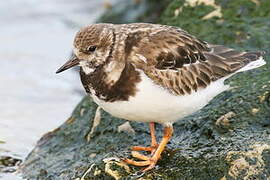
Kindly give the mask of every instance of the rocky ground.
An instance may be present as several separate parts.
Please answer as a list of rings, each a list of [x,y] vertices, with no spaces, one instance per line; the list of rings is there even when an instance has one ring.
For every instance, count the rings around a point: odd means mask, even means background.
[[[232,88],[218,96],[208,105],[199,112],[178,122],[174,126],[175,131],[174,135],[156,168],[144,174],[139,172],[140,168],[129,166],[121,162],[118,158],[130,156],[129,147],[133,145],[148,145],[150,138],[147,125],[145,124],[132,122],[128,124],[123,120],[112,117],[105,112],[101,112],[101,121],[87,141],[87,135],[91,130],[96,112],[96,106],[89,97],[85,97],[75,109],[70,118],[58,128],[42,137],[35,148],[28,156],[25,162],[21,165],[19,170],[27,179],[58,180],[71,179],[75,180],[106,179],[171,179],[213,180],[254,179],[265,180],[270,179],[270,55],[268,51],[265,58],[268,64],[261,68],[251,71],[242,73],[230,78],[227,82]],[[258,50],[257,49],[269,51],[270,45],[270,13],[269,9],[270,4],[269,0],[236,0],[196,0],[192,1],[174,0],[168,6],[161,16],[160,23],[179,26],[195,35],[210,42],[223,44],[240,49]],[[158,138],[162,135],[162,127],[158,126]]]

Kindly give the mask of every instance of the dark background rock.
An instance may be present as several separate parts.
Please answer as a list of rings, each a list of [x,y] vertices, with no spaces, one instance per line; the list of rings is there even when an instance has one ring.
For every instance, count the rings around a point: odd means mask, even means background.
[[[122,177],[122,179],[179,179],[208,180],[255,179],[266,180],[270,178],[270,62],[269,58],[270,40],[270,5],[268,0],[255,1],[239,0],[216,0],[216,6],[202,4],[190,5],[184,0],[173,0],[161,17],[160,23],[179,26],[197,36],[212,43],[222,44],[240,49],[255,50],[259,49],[268,51],[265,57],[268,64],[261,68],[239,74],[231,78],[227,82],[232,88],[218,96],[208,105],[199,112],[183,119],[174,125],[175,133],[160,161],[155,169],[144,174],[139,173],[140,168],[130,166],[128,171],[126,166],[118,162],[116,157],[120,158],[130,156],[129,147],[133,145],[148,145],[150,138],[147,124],[131,122],[131,126],[135,130],[135,134],[128,132],[118,132],[118,127],[126,121],[112,117],[103,111],[101,123],[96,129],[89,143],[85,137],[91,128],[96,108],[91,99],[86,96],[77,107],[69,120],[56,130],[47,134],[42,138],[23,164],[20,169],[24,177],[31,179],[53,180],[72,179],[79,179],[84,175],[84,179],[115,179],[112,177]],[[221,17],[215,16],[205,19],[208,14],[217,9],[217,6],[221,7]],[[158,138],[162,136],[162,127],[158,126]],[[126,9],[124,13],[130,11]]]

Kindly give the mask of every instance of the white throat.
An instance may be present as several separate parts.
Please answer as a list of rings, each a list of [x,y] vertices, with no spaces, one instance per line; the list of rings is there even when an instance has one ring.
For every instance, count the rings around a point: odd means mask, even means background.
[[[79,66],[81,66],[83,71],[84,71],[85,74],[89,74],[95,71],[95,68],[90,68],[87,63],[87,61],[80,61]]]

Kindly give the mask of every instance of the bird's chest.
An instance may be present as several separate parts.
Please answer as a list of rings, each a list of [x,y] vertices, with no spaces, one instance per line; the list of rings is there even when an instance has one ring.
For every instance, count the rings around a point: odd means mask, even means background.
[[[170,92],[155,84],[145,75],[141,73],[141,81],[136,86],[137,91],[135,95],[128,98],[128,100],[122,100],[111,102],[105,101],[98,97],[94,89],[91,90],[91,95],[94,101],[101,107],[106,111],[114,116],[125,119],[133,121],[146,122],[157,122],[163,124],[169,124],[174,122],[200,109],[204,106],[215,96],[226,89],[222,81],[214,84],[208,88],[203,89],[188,95],[178,96],[171,94]]]
[[[136,86],[141,80],[139,76],[139,72],[135,70],[135,68],[134,67],[130,65],[126,65],[121,74],[121,75],[115,83],[111,84],[106,82],[106,78],[107,79],[113,74],[105,73],[102,69],[92,72],[94,73],[87,74],[82,68],[80,71],[81,80],[86,92],[92,95],[105,102],[126,101],[128,100],[130,96],[134,96],[136,92],[137,91]]]

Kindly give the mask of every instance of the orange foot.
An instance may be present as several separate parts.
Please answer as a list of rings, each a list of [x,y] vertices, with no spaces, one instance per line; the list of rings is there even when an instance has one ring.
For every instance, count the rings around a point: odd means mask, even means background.
[[[149,147],[135,146],[131,147],[132,151],[144,151],[151,152],[151,155],[155,155],[154,154],[158,147],[158,144],[154,145],[153,145]]]
[[[151,126],[152,126],[150,123],[150,127],[152,139],[152,146],[150,147],[145,147],[135,146],[131,149],[136,150],[131,152],[131,155],[135,158],[142,160],[143,161],[136,161],[129,159],[124,159],[124,163],[125,162],[132,165],[139,166],[149,166],[142,170],[145,172],[155,167],[156,163],[157,163],[161,156],[161,154],[164,150],[166,145],[170,139],[172,135],[173,131],[173,129],[170,125],[170,127],[165,127],[164,130],[164,135],[159,145],[153,146],[154,145],[153,140],[153,136]],[[151,157],[150,157],[143,155],[136,151],[141,151],[139,150],[147,151],[151,151]]]

